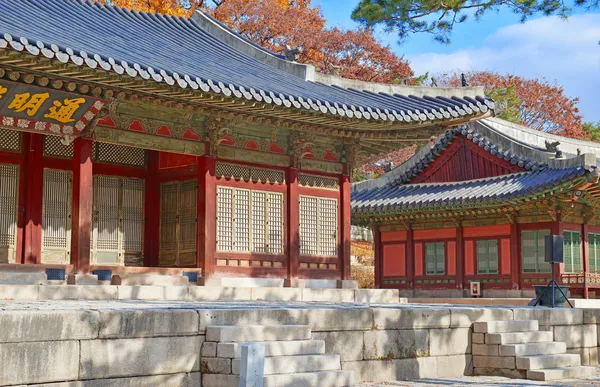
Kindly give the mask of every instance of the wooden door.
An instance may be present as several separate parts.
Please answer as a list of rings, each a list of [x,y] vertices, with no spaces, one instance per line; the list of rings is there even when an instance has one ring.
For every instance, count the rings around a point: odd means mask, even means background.
[[[19,165],[5,164],[0,164],[0,263],[14,263],[16,260],[16,248],[17,230],[18,208]]]
[[[142,179],[124,178],[122,184],[122,220],[123,240],[124,262],[126,266],[143,266],[143,251],[144,231],[145,185]]]
[[[197,215],[196,211],[197,201],[197,183],[194,179],[189,181],[171,182],[161,184],[160,217],[160,243],[159,266],[193,266],[196,262],[196,245]]]
[[[96,175],[93,182],[94,188],[93,221],[91,250],[91,261],[93,265],[121,265],[123,260],[121,244],[121,232],[120,228],[121,218],[120,214],[121,196],[121,179],[117,177],[100,175]]]
[[[42,245],[41,262],[45,264],[70,264],[71,232],[72,172],[62,170],[44,169],[43,197],[42,230]]]

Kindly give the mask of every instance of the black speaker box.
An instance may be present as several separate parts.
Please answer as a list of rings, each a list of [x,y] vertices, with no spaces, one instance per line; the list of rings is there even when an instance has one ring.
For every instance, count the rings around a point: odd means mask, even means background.
[[[563,254],[564,236],[560,235],[546,235],[544,240],[545,244],[545,261],[551,263],[563,263],[564,261]]]

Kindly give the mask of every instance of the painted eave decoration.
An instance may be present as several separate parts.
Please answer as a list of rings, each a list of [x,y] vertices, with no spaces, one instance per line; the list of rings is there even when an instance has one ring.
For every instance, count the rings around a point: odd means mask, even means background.
[[[468,97],[466,92],[462,95],[451,96],[405,95],[355,90],[305,80],[253,58],[233,48],[205,31],[195,20],[134,11],[104,5],[100,2],[69,0],[12,0],[0,2],[0,64],[8,63],[16,68],[22,64],[17,59],[5,60],[11,52],[50,61],[54,65],[79,68],[82,73],[105,73],[107,78],[117,76],[124,88],[215,106],[219,108],[228,107],[286,119],[347,129],[387,129],[432,126],[476,119],[485,115],[494,107],[493,101],[483,96]],[[96,76],[92,78],[99,83],[104,82]],[[158,92],[166,86],[169,92]]]

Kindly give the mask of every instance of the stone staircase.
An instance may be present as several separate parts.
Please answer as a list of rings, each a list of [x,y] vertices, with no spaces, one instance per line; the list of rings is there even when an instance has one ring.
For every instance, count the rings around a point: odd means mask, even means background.
[[[595,373],[595,367],[581,366],[581,358],[579,354],[568,354],[566,342],[554,342],[553,331],[540,331],[537,320],[509,320],[503,321],[475,322],[473,327],[472,348],[474,371],[475,375],[496,375],[542,381],[578,378],[590,376]]]
[[[321,340],[312,340],[312,332],[308,326],[297,325],[259,326],[250,325],[246,326],[208,326],[202,350],[202,370],[204,387],[238,387],[240,378],[242,344],[250,342],[262,342],[265,348],[263,387],[304,387],[308,386],[331,387],[353,386],[353,375],[351,371],[345,371],[341,370],[340,356],[336,354],[325,354],[325,342]]]

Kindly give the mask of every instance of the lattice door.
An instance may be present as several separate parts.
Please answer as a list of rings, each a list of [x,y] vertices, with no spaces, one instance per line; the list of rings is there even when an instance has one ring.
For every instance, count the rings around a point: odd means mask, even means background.
[[[161,266],[187,266],[194,265],[196,261],[196,249],[197,219],[196,215],[197,195],[197,181],[189,181],[162,183],[161,187],[161,204],[160,247],[159,262]]]
[[[143,266],[143,250],[144,228],[144,206],[145,188],[144,181],[140,179],[123,178],[122,216],[123,244],[126,266]]]
[[[16,237],[17,229],[18,207],[19,165],[5,164],[0,164],[0,263],[14,263],[16,259]]]
[[[70,264],[71,228],[72,175],[70,171],[44,169],[43,201],[42,232],[42,247],[41,262],[47,264]]]
[[[123,259],[123,255],[121,244],[122,234],[120,229],[121,181],[119,177],[96,175],[94,178],[94,195],[93,216],[92,245],[91,258],[93,264],[104,265],[122,265]]]

